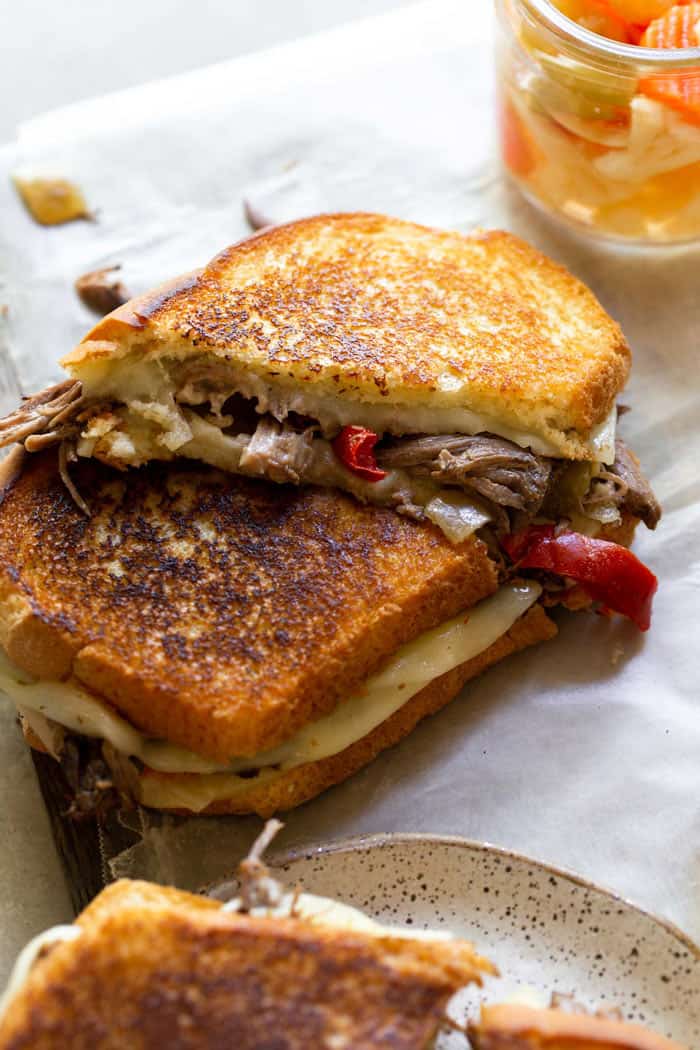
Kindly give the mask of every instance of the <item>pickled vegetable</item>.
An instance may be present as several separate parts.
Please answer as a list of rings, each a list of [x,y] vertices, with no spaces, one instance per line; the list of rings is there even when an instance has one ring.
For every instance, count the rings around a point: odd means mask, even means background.
[[[664,15],[674,4],[677,0],[606,0],[606,6],[617,15],[629,23],[641,25],[646,25],[651,21]]]
[[[502,151],[505,164],[515,175],[527,175],[534,169],[536,162],[536,154],[535,147],[528,129],[509,100],[505,98],[502,103],[500,112]]]
[[[669,106],[680,113],[687,120],[700,125],[700,68],[679,70],[647,77],[640,81],[640,92]],[[642,46],[658,48],[686,48],[700,46],[700,1],[671,7],[663,17],[651,22],[641,40]]]
[[[664,49],[696,47],[700,45],[700,36],[698,28],[700,24],[700,2],[694,2],[686,4],[679,4],[671,7],[664,16],[652,21],[647,27],[640,41],[641,46]]]
[[[622,16],[605,0],[554,0],[556,6],[569,18],[591,31],[608,38],[622,42],[630,42],[630,20]]]
[[[636,78],[607,72],[603,70],[593,70],[565,56],[553,56],[534,52],[533,57],[540,66],[542,71],[533,84],[533,91],[542,105],[551,112],[566,113],[587,120],[611,121],[617,123],[626,122],[628,108],[637,88]]]
[[[640,44],[639,76],[631,58],[597,49],[583,34],[576,46],[560,41],[544,22],[538,23],[529,9],[520,9],[518,0],[506,0],[515,16],[511,25],[520,48],[509,52],[504,71],[502,122],[503,154],[509,171],[534,200],[575,223],[611,235],[640,240],[677,241],[700,238],[700,68],[670,65],[669,71],[650,73],[643,48],[679,49],[700,46],[700,0],[551,0],[565,15],[590,30],[625,43]]]

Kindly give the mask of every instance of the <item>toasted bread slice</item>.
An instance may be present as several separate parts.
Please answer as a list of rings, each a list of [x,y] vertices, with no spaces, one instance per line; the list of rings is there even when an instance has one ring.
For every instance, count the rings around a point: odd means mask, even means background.
[[[591,460],[590,431],[607,418],[628,374],[630,354],[622,333],[589,290],[571,274],[516,237],[497,231],[464,236],[372,214],[355,213],[320,216],[265,230],[225,250],[203,269],[131,302],[102,320],[61,364],[82,384],[86,400],[144,400],[167,380],[171,396],[200,365],[216,387],[242,393],[280,416],[289,408],[321,421],[325,428],[353,423],[391,434],[494,432],[547,454]]]
[[[431,682],[370,733],[339,753],[272,775],[263,773],[253,779],[244,779],[223,775],[158,774],[151,770],[143,770],[134,788],[141,803],[152,808],[186,813],[194,811],[209,814],[256,814],[264,818],[295,807],[348,778],[370,762],[381,752],[397,743],[410,733],[422,719],[440,710],[456,697],[466,682],[513,653],[531,645],[550,639],[556,635],[558,629],[538,603],[484,652]]]
[[[482,1006],[480,1021],[470,1026],[469,1035],[474,1050],[685,1050],[680,1045],[639,1025],[583,1013],[571,1013],[558,1009],[542,1009],[512,1004]]]
[[[93,516],[87,519],[73,503],[57,472],[55,452],[26,456],[24,470],[7,479],[0,508],[0,642],[14,664],[41,679],[74,679],[108,702],[140,730],[226,765],[233,756],[251,756],[275,747],[311,721],[333,710],[405,643],[498,590],[498,570],[484,543],[474,538],[453,546],[436,528],[404,519],[390,511],[366,508],[332,490],[297,489],[248,481],[211,470],[150,466],[125,478],[90,460],[74,468],[74,481],[92,492]]]
[[[79,936],[52,947],[38,960],[0,1023],[0,1050],[56,1050],[58,1046],[81,1050],[160,1050],[164,1047],[198,1050],[233,1047],[237,1050],[317,1048],[365,1050],[418,1050],[428,1045],[443,1020],[446,1002],[455,991],[494,970],[467,942],[410,938],[381,929],[375,934],[315,923],[305,919],[260,917],[223,911],[218,903],[147,883],[122,881],[105,889],[78,919]]]

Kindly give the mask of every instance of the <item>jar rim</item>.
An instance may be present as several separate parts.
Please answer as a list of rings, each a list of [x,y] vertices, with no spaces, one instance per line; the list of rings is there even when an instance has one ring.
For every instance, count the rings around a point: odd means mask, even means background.
[[[609,39],[583,27],[560,11],[550,0],[519,0],[520,4],[536,16],[548,29],[565,42],[583,47],[600,55],[620,61],[664,69],[700,65],[700,47],[664,49],[643,47],[639,45],[623,43]]]

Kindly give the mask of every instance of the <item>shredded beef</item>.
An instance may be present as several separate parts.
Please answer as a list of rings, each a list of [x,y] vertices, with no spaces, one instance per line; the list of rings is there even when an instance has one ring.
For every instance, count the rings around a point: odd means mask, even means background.
[[[378,461],[382,467],[400,467],[418,475],[427,475],[439,482],[472,491],[495,505],[525,512],[533,517],[539,510],[546,492],[551,469],[551,461],[503,439],[489,435],[438,435],[398,439],[391,446],[378,454]]]
[[[101,742],[96,739],[78,736],[66,736],[60,757],[60,765],[72,794],[68,815],[76,819],[99,817],[119,804],[119,793],[115,787],[110,770],[102,755]]]
[[[625,487],[622,502],[623,508],[642,520],[648,528],[653,530],[659,522],[661,515],[661,508],[649,484],[641,472],[639,461],[619,437],[615,443],[615,460],[609,472]]]
[[[267,414],[261,418],[254,433],[241,456],[240,466],[248,473],[267,478],[278,483],[291,482],[297,484],[303,480],[311,462],[313,437],[310,430],[299,433],[286,424],[280,424]]]
[[[634,456],[618,438],[614,465],[600,467],[590,481],[587,492],[571,497],[566,484],[570,461],[544,457],[495,435],[447,435],[394,438],[377,445],[376,456],[380,468],[406,472],[394,488],[385,485],[377,502],[394,506],[398,512],[421,521],[425,516],[410,482],[428,478],[439,485],[465,490],[486,505],[498,533],[523,527],[538,514],[558,519],[575,509],[604,522],[611,510],[628,511],[654,529],[662,512]],[[372,501],[373,494],[347,484],[347,473],[331,452],[327,442],[316,437],[320,424],[292,413],[287,402],[277,404],[256,394],[248,397],[221,388],[221,378],[210,360],[193,362],[176,397],[176,403],[209,408],[207,418],[229,436],[238,434],[248,438],[238,464],[242,472],[280,483],[329,485],[349,489],[359,498]],[[85,405],[80,381],[68,380],[25,400],[21,407],[0,422],[0,448],[15,441],[24,443],[29,452],[59,443],[62,477],[79,507],[89,514],[87,505],[70,481],[67,464],[75,455],[74,442],[81,425],[109,406]],[[120,423],[116,415],[111,430]]]
[[[82,383],[74,380],[66,380],[25,399],[14,412],[0,420],[0,449],[15,442],[24,443],[36,435],[52,435],[55,443],[68,433],[69,423],[73,430],[75,418],[83,407],[82,392]]]

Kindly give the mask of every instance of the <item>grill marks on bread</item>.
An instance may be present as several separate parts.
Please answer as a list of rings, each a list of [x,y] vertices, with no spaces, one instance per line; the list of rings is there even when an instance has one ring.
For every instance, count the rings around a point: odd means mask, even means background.
[[[368,509],[333,490],[299,489],[249,481],[211,470],[150,466],[125,478],[89,460],[75,467],[76,484],[92,494],[94,515],[87,520],[73,504],[57,475],[55,450],[27,457],[24,472],[5,493],[0,529],[0,640],[14,661],[45,677],[74,676],[111,702],[139,728],[224,763],[233,755],[253,755],[281,743],[310,720],[333,709],[405,642],[496,590],[498,576],[484,544],[475,539],[455,547],[435,529],[402,519],[391,510]]]
[[[471,409],[552,438],[567,455],[587,457],[585,439],[591,427],[606,417],[627,377],[630,352],[618,326],[607,315],[591,292],[568,272],[511,234],[494,232],[465,236],[375,215],[356,213],[317,217],[266,230],[222,252],[197,276],[129,304],[101,322],[63,363],[77,376],[89,361],[134,350],[146,354],[217,355],[261,378],[290,380],[315,395],[376,403]]]

